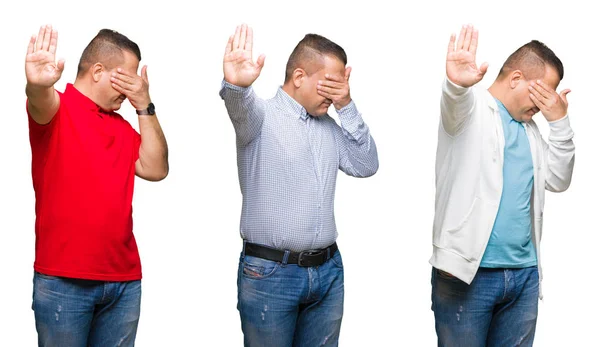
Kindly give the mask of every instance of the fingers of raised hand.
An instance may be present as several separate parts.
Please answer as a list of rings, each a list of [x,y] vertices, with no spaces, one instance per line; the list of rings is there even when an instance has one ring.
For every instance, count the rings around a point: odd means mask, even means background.
[[[44,36],[46,30],[46,26],[41,26],[39,31],[38,34],[36,41],[35,51],[41,50],[42,48]]]
[[[58,37],[58,33],[56,30],[52,30],[52,32],[50,38],[49,47],[48,49],[51,54],[55,54],[56,53]]]
[[[53,54],[56,52],[58,33],[57,31],[53,29],[51,25],[46,25],[41,27],[36,38],[35,34],[30,40],[28,48],[28,54],[34,53],[38,51],[47,51]]]
[[[240,37],[239,44],[238,48],[243,49],[245,49],[248,28],[246,24],[242,24],[240,32]]]
[[[252,51],[253,45],[253,29],[250,27],[248,27],[247,30],[246,41],[244,49],[248,51]]]
[[[36,37],[35,35],[32,35],[29,42],[27,52],[28,56],[30,54],[33,54],[35,49]]]
[[[449,54],[454,52],[455,50],[456,36],[453,32],[453,34],[451,34],[450,41],[449,41],[447,53]]]
[[[463,45],[460,49],[467,51],[470,51],[470,47],[472,38],[473,31],[473,27],[472,25],[468,25],[466,29],[465,38],[463,42]]]
[[[459,34],[457,43],[456,50],[462,50],[464,45],[464,42],[466,34],[466,25],[463,25]]]
[[[240,26],[237,26],[236,29],[234,36],[232,48],[232,50],[235,50],[239,48],[241,32],[241,30]]]
[[[226,43],[225,54],[226,55],[232,52],[233,48],[233,45],[234,35],[231,35],[228,40],[227,45]]]
[[[473,28],[472,37],[471,35],[471,40],[469,48],[469,52],[470,52],[475,56],[477,50],[478,42],[478,34],[479,36],[478,30],[477,30]]]
[[[49,25],[47,25],[45,30],[42,45],[42,50],[44,50],[48,51],[49,49],[51,36],[53,31],[51,26]]]

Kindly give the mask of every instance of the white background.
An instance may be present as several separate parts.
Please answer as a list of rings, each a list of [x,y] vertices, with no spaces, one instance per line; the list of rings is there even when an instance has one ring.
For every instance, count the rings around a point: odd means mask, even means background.
[[[569,191],[559,194],[547,193],[543,243],[545,301],[540,304],[536,346],[588,346],[596,343],[598,318],[596,246],[600,240],[598,224],[592,221],[598,214],[598,109],[599,51],[596,36],[600,31],[596,12],[575,1],[467,1],[413,2],[409,5],[376,1],[299,1],[295,2],[221,1],[200,6],[200,2],[161,1],[157,3],[103,0],[98,2],[36,1],[16,2],[0,11],[0,33],[2,42],[0,100],[3,107],[0,126],[0,346],[34,346],[37,340],[31,304],[34,249],[34,198],[30,170],[31,159],[25,105],[24,59],[29,38],[42,24],[51,23],[59,30],[58,57],[66,58],[66,68],[57,90],[74,81],[78,59],[88,42],[102,27],[119,30],[141,46],[143,64],[148,64],[151,94],[169,144],[171,173],[164,182],[150,183],[137,179],[134,202],[134,228],[143,264],[143,300],[137,340],[138,346],[241,346],[242,336],[236,304],[236,274],[241,243],[238,231],[241,200],[237,176],[234,131],[218,93],[222,76],[222,57],[226,41],[239,22],[249,23],[255,31],[255,55],[266,53],[266,66],[254,86],[261,97],[270,98],[283,81],[285,65],[290,52],[305,33],[314,32],[326,36],[345,48],[352,68],[351,93],[371,130],[379,151],[380,170],[372,179],[353,179],[340,172],[336,200],[336,216],[346,275],[345,313],[340,342],[342,346],[436,346],[433,315],[430,309],[430,257],[434,194],[434,169],[441,83],[443,79],[448,38],[464,23],[473,23],[480,31],[478,62],[488,61],[491,68],[481,84],[489,87],[507,55],[531,39],[541,40],[550,46],[565,64],[565,77],[558,89],[571,88],[569,111],[577,148],[575,171]],[[137,128],[137,118],[127,102],[120,113]],[[548,128],[541,114],[534,117],[546,136]]]

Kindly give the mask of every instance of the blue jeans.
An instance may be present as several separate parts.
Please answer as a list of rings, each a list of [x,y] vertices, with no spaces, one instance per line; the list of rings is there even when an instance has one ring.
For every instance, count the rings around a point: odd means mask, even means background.
[[[435,317],[435,323],[439,346],[459,347],[492,346],[510,347],[515,346],[532,346],[535,332],[538,308],[539,280],[537,267],[531,267],[520,269],[496,269],[480,268],[470,286],[451,275],[434,268],[432,272],[432,307]]]
[[[297,265],[280,263],[242,254],[240,261],[238,275],[238,305],[244,336],[244,346],[249,347],[292,347],[338,346],[338,342],[343,314],[344,280],[342,257],[338,251],[325,263],[317,267],[301,267]]]
[[[34,286],[32,307],[34,311],[39,346],[50,347],[93,347],[134,346],[140,312],[141,292],[141,281],[117,282],[107,282],[65,278],[44,275],[39,273],[35,273],[33,282]]]

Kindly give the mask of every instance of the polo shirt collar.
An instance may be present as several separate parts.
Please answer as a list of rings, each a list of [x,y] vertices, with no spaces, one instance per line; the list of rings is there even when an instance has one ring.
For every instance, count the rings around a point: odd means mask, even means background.
[[[111,115],[115,112],[111,111],[105,111],[98,105],[88,97],[81,93],[71,82],[66,85],[65,93],[64,94],[76,101],[78,104],[87,110],[96,114],[102,117],[102,115]]]

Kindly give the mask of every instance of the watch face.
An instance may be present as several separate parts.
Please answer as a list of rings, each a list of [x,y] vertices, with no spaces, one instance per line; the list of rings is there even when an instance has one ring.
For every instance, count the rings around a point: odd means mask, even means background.
[[[155,107],[153,103],[150,103],[148,107],[148,110],[149,114],[155,114]]]

